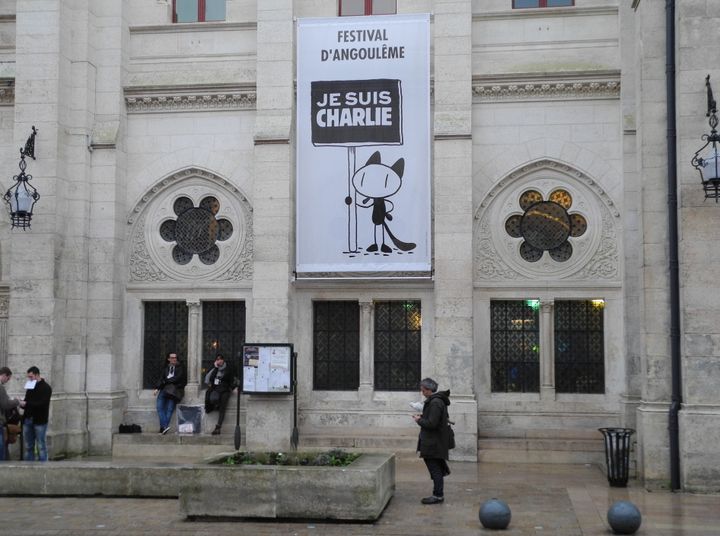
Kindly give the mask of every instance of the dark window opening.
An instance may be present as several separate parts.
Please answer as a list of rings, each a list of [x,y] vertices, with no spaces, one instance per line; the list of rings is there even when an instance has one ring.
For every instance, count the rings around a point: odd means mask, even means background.
[[[539,299],[521,300],[491,301],[491,392],[539,392],[539,368],[540,364],[539,331]]]
[[[418,389],[421,371],[421,328],[422,322],[420,301],[375,302],[374,363],[374,386],[376,391],[413,391]]]
[[[143,365],[143,389],[150,389],[154,388],[165,364],[166,355],[170,352],[176,352],[180,361],[187,366],[188,311],[185,301],[159,301],[157,302],[144,302],[144,332]]]
[[[313,305],[313,390],[357,390],[359,386],[359,306],[357,301],[315,301]]]
[[[555,348],[555,384],[557,393],[576,393],[603,394],[605,389],[604,376],[604,327],[603,322],[604,300],[575,300],[573,301],[556,301],[554,314]]]
[[[245,341],[246,319],[245,301],[208,301],[202,302],[203,320],[203,344],[200,381],[202,382],[206,373],[212,367],[217,354],[222,354],[227,364],[231,366],[235,375],[240,374],[238,365],[242,352],[242,346]]]

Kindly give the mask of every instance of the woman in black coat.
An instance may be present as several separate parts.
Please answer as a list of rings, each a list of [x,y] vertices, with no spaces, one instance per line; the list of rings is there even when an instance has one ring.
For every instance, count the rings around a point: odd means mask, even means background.
[[[422,395],[426,397],[423,407],[422,415],[414,415],[413,419],[421,427],[417,448],[427,467],[433,482],[433,495],[420,500],[424,504],[437,504],[444,501],[443,477],[451,474],[448,465],[450,440],[448,407],[450,403],[449,397],[450,391],[437,392],[438,384],[430,378],[424,378],[419,385]]]

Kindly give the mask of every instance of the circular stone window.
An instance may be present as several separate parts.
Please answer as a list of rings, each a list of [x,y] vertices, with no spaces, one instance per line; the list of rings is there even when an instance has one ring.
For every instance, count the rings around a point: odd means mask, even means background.
[[[535,190],[527,190],[520,195],[519,206],[525,212],[521,215],[512,215],[505,221],[505,230],[511,237],[524,239],[520,246],[520,255],[526,262],[537,262],[542,258],[544,251],[548,251],[551,258],[558,262],[565,262],[572,256],[573,248],[568,238],[582,236],[587,229],[587,222],[582,215],[568,212],[572,205],[573,200],[569,192],[563,189],[557,189],[550,194],[548,200],[544,200],[542,194]]]
[[[225,219],[215,219],[220,208],[220,204],[216,197],[208,196],[201,200],[198,207],[194,206],[192,200],[187,197],[180,197],[173,203],[173,210],[176,216],[176,220],[166,220],[160,225],[159,234],[164,241],[176,243],[172,251],[172,258],[178,265],[185,265],[191,262],[194,255],[198,255],[199,261],[206,265],[212,265],[218,260],[220,252],[216,242],[227,240],[232,236],[233,230],[231,222]]]

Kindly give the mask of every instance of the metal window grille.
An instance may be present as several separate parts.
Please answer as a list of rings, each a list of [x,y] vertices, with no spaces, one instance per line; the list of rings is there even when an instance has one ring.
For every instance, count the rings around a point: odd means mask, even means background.
[[[413,391],[418,389],[421,371],[421,301],[389,301],[375,303],[374,362],[374,390],[391,391]]]
[[[359,306],[357,301],[315,301],[313,305],[313,386],[314,390],[357,390],[359,386]]]
[[[539,300],[492,300],[491,305],[491,386],[492,392],[539,392]]]
[[[181,361],[186,363],[187,351],[188,319],[188,310],[185,301],[158,301],[156,302],[144,302],[143,386],[144,390],[154,388],[164,366],[166,355],[170,352],[176,352]]]
[[[572,300],[570,301],[555,301],[554,321],[555,325],[555,381],[556,391],[560,393],[604,393],[604,339],[603,302],[594,300]]]
[[[222,354],[226,361],[237,376],[238,372],[238,362],[242,353],[242,346],[245,341],[246,327],[246,310],[244,301],[203,301],[202,306],[203,346],[201,368],[202,382],[206,373],[213,365],[215,358],[218,353]]]

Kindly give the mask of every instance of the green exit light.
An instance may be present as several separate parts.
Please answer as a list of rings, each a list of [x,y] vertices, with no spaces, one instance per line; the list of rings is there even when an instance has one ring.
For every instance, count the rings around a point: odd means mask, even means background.
[[[529,307],[534,310],[538,310],[540,306],[540,300],[536,299],[531,299],[529,300],[525,300],[525,305]]]

